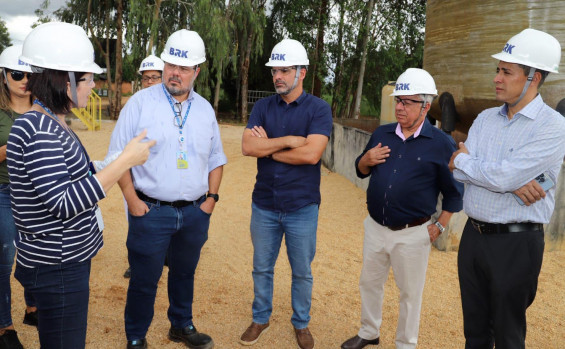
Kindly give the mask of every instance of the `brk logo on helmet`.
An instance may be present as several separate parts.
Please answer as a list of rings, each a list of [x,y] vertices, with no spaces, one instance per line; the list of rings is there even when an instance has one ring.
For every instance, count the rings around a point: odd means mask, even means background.
[[[22,61],[18,59],[18,65],[25,66],[29,66],[29,64]]]
[[[410,83],[397,83],[395,86],[395,90],[399,91],[403,90],[405,91],[409,91],[410,89]]]
[[[516,45],[511,45],[508,43],[507,43],[504,48],[503,51],[509,54],[512,54],[512,50],[515,46]]]
[[[175,56],[182,58],[188,58],[188,50],[182,50],[171,47],[169,53],[170,55]]]
[[[152,62],[146,62],[142,64],[142,67],[154,67],[154,63]]]
[[[287,54],[281,54],[273,53],[271,56],[271,60],[278,61],[285,61],[285,55]]]

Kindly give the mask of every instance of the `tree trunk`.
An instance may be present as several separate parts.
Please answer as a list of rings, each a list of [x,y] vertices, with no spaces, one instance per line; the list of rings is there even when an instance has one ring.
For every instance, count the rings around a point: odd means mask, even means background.
[[[344,22],[345,12],[343,8],[343,0],[339,2],[340,10],[340,20],[338,30],[338,47],[336,67],[334,81],[336,82],[333,91],[332,103],[331,107],[333,116],[338,118],[338,104],[342,99],[341,92],[341,88],[343,77],[342,70],[343,72],[342,50],[343,52],[343,36]]]
[[[367,15],[365,26],[363,33],[362,54],[358,80],[356,92],[355,97],[355,101],[353,113],[353,119],[359,119],[360,111],[362,95],[363,81],[366,63],[366,59],[368,48],[368,42],[370,31],[370,27],[372,16],[373,9],[374,5],[374,0],[369,0],[368,6]]]
[[[109,104],[108,109],[109,114],[111,115],[112,105],[112,94],[113,88],[111,76],[111,72],[109,50],[109,37],[110,27],[109,20],[110,14],[109,5],[107,0],[105,1],[106,19],[106,49],[103,48],[95,33],[90,19],[91,15],[92,0],[89,0],[87,7],[87,26],[91,34],[91,36],[97,46],[105,59],[108,90],[109,94],[108,99]]]
[[[148,44],[146,51],[146,56],[152,54],[153,50],[154,42],[154,38],[156,34],[157,33],[159,20],[160,6],[163,0],[156,0],[155,3],[155,7],[153,15],[153,19],[152,19],[150,36]]]
[[[221,57],[218,65],[218,69],[216,73],[216,83],[214,93],[213,106],[216,116],[218,115],[219,103],[220,96],[221,90],[222,79],[223,69],[223,59]],[[226,6],[225,20],[228,21],[231,15],[231,0],[228,0]]]
[[[350,113],[352,100],[351,102],[351,91],[355,75],[353,71],[353,69],[351,69],[351,71],[349,75],[350,77],[347,86],[342,105],[342,109],[341,114],[343,118],[349,118],[351,117]]]
[[[321,0],[318,23],[317,38],[316,43],[316,47],[314,55],[314,65],[312,70],[313,80],[312,89],[312,93],[314,96],[321,97],[322,87],[321,74],[320,70],[321,62],[324,56],[324,43],[325,27],[327,22],[328,14],[328,0]]]
[[[223,67],[223,63],[221,60],[218,69],[216,73],[216,83],[214,91],[213,105],[214,111],[216,115],[218,114],[219,100],[221,90],[222,76]]]
[[[247,41],[246,45],[245,52],[241,74],[242,79],[241,88],[241,106],[240,104],[241,112],[241,119],[242,123],[246,124],[248,119],[248,113],[247,109],[248,103],[247,104],[248,94],[248,75],[250,63],[250,57],[252,48],[253,38],[253,34],[251,31],[247,36]]]
[[[122,71],[122,47],[123,25],[123,0],[117,0],[116,25],[116,34],[117,38],[116,43],[116,58],[115,77],[116,91],[115,96],[115,100],[113,104],[112,117],[115,121],[118,117],[122,107],[121,99]]]

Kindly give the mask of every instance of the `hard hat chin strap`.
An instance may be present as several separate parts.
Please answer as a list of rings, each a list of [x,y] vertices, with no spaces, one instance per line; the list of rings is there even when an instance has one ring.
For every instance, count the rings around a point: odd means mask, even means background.
[[[523,98],[527,91],[533,79],[533,77],[536,71],[536,69],[532,67],[530,67],[529,72],[527,79],[527,80],[521,93],[521,94],[516,102],[512,104],[508,104],[509,107],[513,107],[517,105]]]
[[[292,91],[297,86],[300,73],[302,66],[298,65],[297,67],[296,65],[296,72],[294,82],[290,90]]]
[[[77,109],[78,107],[77,86],[76,83],[75,76],[74,72],[69,71],[68,74],[70,82],[71,89],[72,101],[74,104]]]
[[[6,69],[7,68],[2,68],[3,73],[4,77],[4,79],[8,88],[9,91],[9,82],[7,78]]]
[[[422,105],[418,118],[414,121],[412,125],[407,128],[410,129],[416,125],[419,121],[420,119],[423,115],[425,116],[426,114],[423,114],[423,112],[425,108],[425,104],[422,104]]]

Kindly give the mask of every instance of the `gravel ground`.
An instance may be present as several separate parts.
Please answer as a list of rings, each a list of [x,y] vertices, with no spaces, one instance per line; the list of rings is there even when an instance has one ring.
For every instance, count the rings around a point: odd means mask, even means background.
[[[221,199],[213,214],[208,241],[204,247],[196,277],[194,308],[196,328],[212,336],[218,349],[242,348],[237,339],[251,322],[252,284],[252,247],[249,234],[251,196],[256,170],[255,159],[242,156],[240,143],[243,126],[220,125],[224,146],[228,159],[220,192]],[[360,301],[358,282],[362,264],[363,220],[366,215],[364,192],[343,177],[324,168],[322,172],[322,197],[318,233],[317,254],[313,264],[314,285],[310,327],[318,349],[338,348],[342,342],[357,332],[360,319]],[[104,234],[105,246],[93,260],[88,331],[86,348],[126,348],[123,317],[128,281],[121,276],[127,267],[126,234],[127,229],[121,193],[117,185],[101,203],[106,227]],[[464,348],[461,307],[456,265],[457,252],[440,252],[433,249],[430,257],[423,302],[419,341],[419,348]],[[565,348],[565,251],[545,252],[536,301],[528,311],[528,348]],[[290,301],[290,269],[283,243],[275,273],[274,307],[270,329],[253,348],[285,349],[297,347],[290,319],[292,312]],[[166,271],[159,284],[153,322],[147,335],[150,348],[183,348],[182,344],[170,342],[167,337],[169,326],[167,316]],[[380,349],[393,348],[396,328],[398,292],[391,273],[386,289]],[[74,120],[73,126],[93,159],[101,159],[105,154],[114,122],[104,122],[101,132],[89,132]],[[22,287],[13,279],[13,314],[15,326],[26,349],[40,348],[35,328],[21,324],[24,309]]]

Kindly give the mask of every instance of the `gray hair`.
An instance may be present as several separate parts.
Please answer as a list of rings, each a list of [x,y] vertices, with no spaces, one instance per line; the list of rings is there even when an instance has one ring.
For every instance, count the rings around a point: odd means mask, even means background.
[[[428,94],[421,94],[419,95],[422,101],[426,102],[426,103],[431,105],[435,97],[434,95]]]

